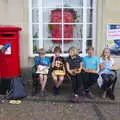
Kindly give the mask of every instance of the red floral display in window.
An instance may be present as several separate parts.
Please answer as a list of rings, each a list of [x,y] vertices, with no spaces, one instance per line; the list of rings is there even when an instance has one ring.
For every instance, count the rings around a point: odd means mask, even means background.
[[[51,13],[51,22],[53,23],[57,23],[55,24],[51,24],[51,26],[50,26],[52,38],[55,38],[51,41],[56,42],[62,42],[61,37],[62,39],[62,24],[59,23],[62,23],[62,11],[61,9],[55,9],[57,10],[52,10]],[[76,15],[76,13],[70,9],[67,9],[63,11],[63,17],[64,15],[63,20],[64,23],[67,23],[63,25],[64,32],[63,35],[64,33],[64,38],[69,38],[66,40],[64,40],[64,43],[67,43],[73,41],[72,39],[73,37],[73,24],[67,24],[68,23],[73,23],[75,19]]]

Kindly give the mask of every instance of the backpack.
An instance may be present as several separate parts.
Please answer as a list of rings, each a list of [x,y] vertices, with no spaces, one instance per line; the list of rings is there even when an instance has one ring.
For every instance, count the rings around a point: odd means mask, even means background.
[[[12,79],[10,84],[10,88],[7,93],[7,98],[10,99],[20,99],[26,97],[26,93],[24,88],[23,81],[21,78],[22,77],[17,77]]]

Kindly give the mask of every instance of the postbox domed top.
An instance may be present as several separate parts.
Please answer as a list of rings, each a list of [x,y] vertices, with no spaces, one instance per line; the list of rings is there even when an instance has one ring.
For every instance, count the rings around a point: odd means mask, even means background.
[[[22,28],[15,26],[0,26],[0,32],[3,31],[21,31],[22,29]]]

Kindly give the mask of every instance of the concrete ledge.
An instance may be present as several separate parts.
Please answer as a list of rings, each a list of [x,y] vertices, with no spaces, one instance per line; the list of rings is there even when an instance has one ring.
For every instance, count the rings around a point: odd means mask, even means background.
[[[32,82],[32,73],[31,68],[22,68],[21,71],[23,79],[28,82]],[[118,79],[116,84],[116,88],[120,88],[120,70],[118,71],[117,72],[117,77]]]

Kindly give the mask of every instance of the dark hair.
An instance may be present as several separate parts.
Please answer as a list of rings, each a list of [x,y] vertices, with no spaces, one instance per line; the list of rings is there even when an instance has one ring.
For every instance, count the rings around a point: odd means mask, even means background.
[[[59,48],[58,46],[54,48],[54,52],[60,52],[61,53],[62,52],[60,46]]]
[[[93,52],[94,50],[94,48],[93,47],[89,47],[89,49],[88,47],[86,51],[92,50]]]

